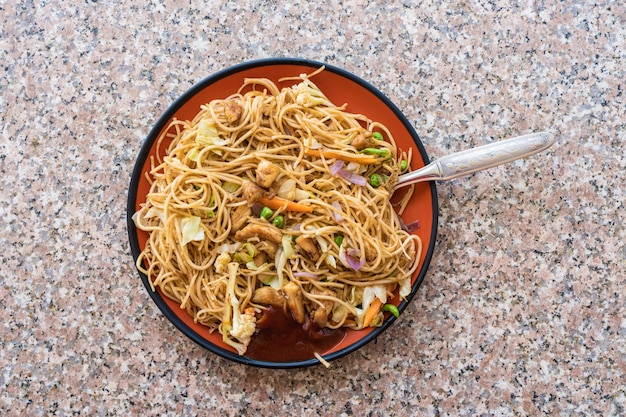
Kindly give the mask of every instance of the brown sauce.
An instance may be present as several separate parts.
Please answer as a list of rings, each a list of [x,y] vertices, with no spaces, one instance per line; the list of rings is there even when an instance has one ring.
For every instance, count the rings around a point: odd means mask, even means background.
[[[257,322],[258,332],[253,336],[245,355],[252,359],[276,362],[289,362],[313,359],[315,352],[322,354],[340,342],[345,336],[345,330],[321,329],[307,317],[304,324],[297,323],[290,315],[280,308],[269,307]]]

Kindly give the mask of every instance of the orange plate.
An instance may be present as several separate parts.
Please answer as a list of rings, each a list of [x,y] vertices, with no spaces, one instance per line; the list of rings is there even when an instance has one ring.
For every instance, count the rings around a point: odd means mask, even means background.
[[[413,148],[412,170],[424,166],[429,160],[421,141],[412,126],[395,105],[373,86],[345,70],[323,63],[302,59],[280,58],[246,62],[221,71],[199,82],[172,104],[160,118],[149,134],[139,153],[130,183],[127,210],[127,220],[131,250],[135,261],[149,237],[147,233],[136,229],[131,217],[145,200],[150,187],[144,175],[150,168],[150,157],[158,153],[162,155],[167,145],[158,150],[155,142],[173,119],[190,120],[200,111],[200,106],[214,99],[224,98],[236,92],[246,78],[267,78],[277,83],[280,78],[297,76],[304,73],[310,73],[325,64],[325,70],[312,79],[331,101],[339,105],[346,103],[349,112],[362,114],[387,126],[393,134],[399,148],[406,150]],[[197,343],[214,353],[236,362],[262,367],[277,368],[296,368],[319,364],[317,359],[294,362],[266,362],[240,356],[230,347],[222,342],[222,336],[217,333],[210,334],[204,326],[194,323],[193,318],[174,301],[150,289],[148,277],[139,273],[153,300],[169,320],[181,331]],[[416,184],[416,190],[402,218],[406,225],[417,220],[421,226],[414,232],[422,238],[423,246],[419,268],[412,278],[412,291],[407,301],[413,298],[425,276],[433,251],[436,239],[438,207],[435,182]],[[396,318],[387,313],[383,326],[356,331],[348,330],[344,339],[337,345],[322,355],[326,361],[331,361],[356,350],[380,335]],[[397,297],[393,300],[402,314],[408,302],[402,302]],[[295,81],[287,81],[278,87],[294,85]]]

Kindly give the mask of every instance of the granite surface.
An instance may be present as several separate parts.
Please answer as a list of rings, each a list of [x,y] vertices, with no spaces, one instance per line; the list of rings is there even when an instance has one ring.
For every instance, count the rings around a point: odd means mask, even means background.
[[[178,2],[0,1],[0,322],[0,414],[9,416],[66,415],[202,415],[467,416],[586,415],[613,416],[626,415],[626,240],[624,196],[626,189],[626,7],[618,1],[475,1],[471,2],[325,1]],[[340,66],[370,81],[397,104],[416,128],[432,157],[532,131],[550,130],[557,142],[547,153],[438,185],[440,226],[435,253],[423,286],[403,316],[382,336],[359,351],[333,362],[329,370],[321,366],[298,370],[266,370],[234,364],[204,350],[177,332],[151,301],[134,268],[126,230],[126,193],[135,158],[150,128],[170,103],[193,84],[218,70],[250,59],[283,56],[308,58]]]

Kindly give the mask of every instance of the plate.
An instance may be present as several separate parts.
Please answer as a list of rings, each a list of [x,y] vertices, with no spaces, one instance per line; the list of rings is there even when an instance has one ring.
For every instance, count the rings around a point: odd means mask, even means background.
[[[347,103],[346,111],[362,114],[387,126],[393,134],[399,149],[413,149],[411,169],[416,169],[427,164],[429,160],[423,145],[412,125],[397,107],[374,86],[353,74],[335,66],[309,60],[293,58],[273,58],[245,62],[220,71],[200,81],[182,95],[163,113],[149,133],[139,152],[130,182],[127,206],[127,221],[130,246],[135,262],[145,246],[149,234],[136,228],[132,216],[145,201],[150,187],[145,173],[150,170],[150,159],[167,147],[157,147],[157,141],[172,119],[191,120],[199,110],[200,106],[214,99],[225,98],[236,92],[246,78],[267,77],[281,87],[294,85],[294,80],[278,84],[279,79],[312,72],[324,65],[326,69],[311,79],[327,96],[331,101],[339,105]],[[211,352],[234,362],[265,368],[299,368],[319,364],[318,358],[293,361],[262,361],[238,355],[236,351],[224,343],[220,334],[216,332],[211,334],[205,326],[195,323],[192,317],[174,301],[151,289],[149,277],[139,271],[139,276],[155,304],[180,332]],[[411,292],[405,301],[396,296],[392,301],[396,304],[401,315],[418,290],[426,274],[434,250],[437,228],[438,203],[435,182],[419,183],[402,217],[405,224],[419,222],[420,226],[414,233],[420,236],[423,243],[419,267],[412,278]],[[387,312],[381,327],[346,331],[345,337],[337,344],[322,354],[324,360],[330,362],[362,347],[381,335],[397,318]]]

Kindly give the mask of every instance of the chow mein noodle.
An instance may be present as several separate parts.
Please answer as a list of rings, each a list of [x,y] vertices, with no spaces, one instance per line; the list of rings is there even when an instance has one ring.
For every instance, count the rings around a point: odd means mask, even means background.
[[[156,144],[165,156],[154,157],[147,177],[151,187],[145,202],[133,217],[136,227],[150,234],[136,266],[168,297],[179,303],[196,321],[221,334],[224,341],[243,355],[255,333],[257,320],[268,307],[282,308],[299,323],[311,322],[320,328],[361,328],[380,325],[387,302],[397,290],[402,298],[410,294],[411,277],[418,265],[422,246],[419,238],[405,229],[399,217],[412,193],[394,205],[389,200],[398,175],[410,167],[411,154],[397,150],[393,135],[385,126],[332,103],[311,80],[323,67],[311,74],[279,80],[285,89],[264,78],[246,79],[236,94],[204,104],[192,121],[174,120]]]

